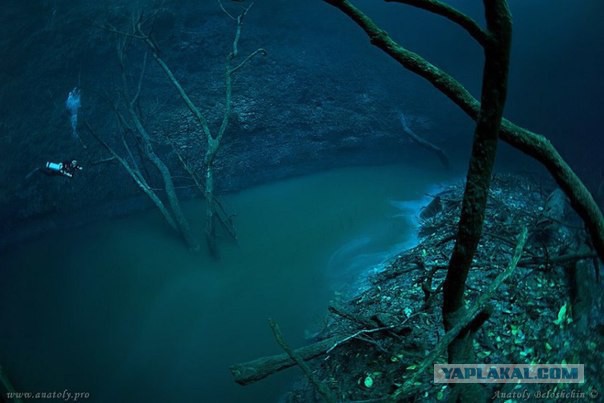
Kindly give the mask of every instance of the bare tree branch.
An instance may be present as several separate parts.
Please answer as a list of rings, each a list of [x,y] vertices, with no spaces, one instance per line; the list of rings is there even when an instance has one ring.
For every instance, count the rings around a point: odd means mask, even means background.
[[[444,17],[457,24],[467,31],[477,42],[483,46],[487,44],[489,36],[475,21],[453,7],[439,0],[384,0],[387,2],[399,3],[413,6],[433,13]]]
[[[85,124],[91,135],[117,160],[118,160],[123,167],[128,173],[139,187],[152,201],[159,210],[168,223],[174,230],[178,230],[178,227],[174,219],[168,209],[163,202],[152,189],[148,184],[145,179],[136,168],[134,168],[110,146],[98,136],[89,123],[86,122]]]

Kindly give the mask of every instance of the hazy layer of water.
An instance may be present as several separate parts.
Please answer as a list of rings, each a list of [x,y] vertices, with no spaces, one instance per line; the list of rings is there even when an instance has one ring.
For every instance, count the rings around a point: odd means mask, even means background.
[[[6,368],[19,389],[34,391],[89,391],[94,401],[158,401],[275,402],[298,372],[296,368],[246,389],[234,384],[227,369],[231,363],[280,352],[266,323],[269,316],[278,321],[288,341],[295,346],[304,343],[304,333],[319,329],[327,304],[336,291],[359,286],[357,278],[414,235],[413,230],[398,206],[401,201],[419,199],[430,185],[442,179],[410,167],[393,166],[389,167],[343,169],[254,188],[226,198],[225,205],[236,214],[240,245],[222,245],[222,258],[215,262],[202,253],[192,254],[174,237],[156,212],[53,235],[3,256],[0,274],[0,364]],[[190,202],[186,207],[194,226],[204,231],[201,202]]]

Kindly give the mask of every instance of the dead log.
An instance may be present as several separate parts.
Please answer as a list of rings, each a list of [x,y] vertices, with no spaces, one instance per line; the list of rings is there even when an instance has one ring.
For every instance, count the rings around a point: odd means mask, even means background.
[[[267,356],[243,363],[236,364],[231,366],[230,370],[236,382],[241,385],[247,385],[256,382],[284,369],[286,369],[296,365],[295,361],[286,353],[275,355]],[[296,356],[305,361],[315,358],[324,354],[341,339],[338,337],[333,337],[293,350]]]
[[[402,327],[410,317],[400,323],[394,322],[385,315],[373,318],[367,319],[330,305],[329,310],[333,313],[362,326],[362,328],[348,335],[339,335],[310,344],[287,353],[263,357],[243,363],[232,365],[230,369],[235,381],[241,385],[247,385],[256,382],[284,369],[297,365],[304,367],[293,359],[292,355],[300,361],[307,361],[328,353],[353,339],[359,339],[362,335],[380,332],[388,331],[395,336],[400,333],[406,332],[410,329]]]

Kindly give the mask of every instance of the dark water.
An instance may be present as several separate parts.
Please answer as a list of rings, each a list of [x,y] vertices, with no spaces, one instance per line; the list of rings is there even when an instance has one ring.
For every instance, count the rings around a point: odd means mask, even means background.
[[[93,401],[159,401],[264,402],[277,401],[298,372],[295,368],[256,385],[243,388],[233,383],[227,365],[280,351],[266,322],[269,316],[279,322],[286,338],[294,346],[304,343],[304,335],[319,330],[326,307],[336,290],[349,292],[362,285],[357,279],[414,236],[405,201],[420,199],[430,186],[444,178],[408,167],[394,166],[374,168],[350,168],[291,180],[251,189],[225,199],[225,204],[235,213],[241,245],[223,246],[221,261],[213,261],[202,253],[192,255],[169,232],[156,211],[75,231],[54,234],[3,256],[0,289],[0,359],[19,391],[60,391],[89,392]],[[198,201],[186,205],[194,223],[202,223],[202,207]]]

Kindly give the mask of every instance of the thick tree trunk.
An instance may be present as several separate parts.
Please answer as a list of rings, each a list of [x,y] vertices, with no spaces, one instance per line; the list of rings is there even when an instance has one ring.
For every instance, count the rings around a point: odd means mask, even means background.
[[[512,26],[511,18],[506,0],[484,0],[485,10],[489,39],[485,45],[485,61],[483,75],[481,107],[477,122],[457,236],[443,288],[443,319],[445,330],[449,331],[465,314],[465,284],[482,232],[493,167],[495,162],[499,132],[507,91],[507,83]],[[473,335],[478,329],[468,328],[463,331],[448,345],[448,363],[467,363],[476,362],[473,350]],[[480,385],[460,384],[455,386],[459,401],[485,401],[486,397]]]
[[[282,370],[296,365],[295,361],[287,354],[281,354],[263,357],[248,362],[232,365],[230,369],[235,381],[241,385],[247,385],[256,382]],[[295,354],[305,360],[309,360],[315,358],[324,354],[341,339],[337,337],[332,337],[294,350]]]
[[[497,148],[498,136],[507,90],[507,77],[511,39],[511,20],[506,0],[485,0],[487,22],[491,36],[489,43],[485,48],[485,62],[483,76],[481,109],[477,121],[462,207],[457,237],[444,287],[444,312],[445,316],[463,307],[463,297],[467,275],[482,232],[488,194]],[[445,319],[445,328],[450,328]]]

